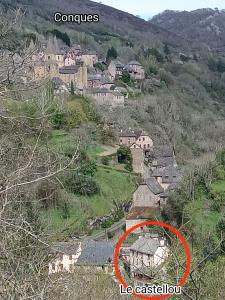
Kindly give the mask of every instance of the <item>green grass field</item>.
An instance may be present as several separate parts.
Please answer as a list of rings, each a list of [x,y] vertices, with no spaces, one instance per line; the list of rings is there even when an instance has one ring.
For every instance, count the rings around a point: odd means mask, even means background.
[[[41,218],[45,226],[47,232],[56,233],[63,232],[65,229],[65,233],[82,231],[86,224],[88,218],[96,216],[102,216],[110,213],[111,209],[115,207],[114,202],[121,203],[131,199],[132,195],[136,188],[135,178],[134,174],[124,173],[114,170],[106,169],[99,167],[95,178],[100,186],[101,190],[98,194],[88,197],[73,194],[63,190],[62,193],[69,205],[69,209],[70,217],[67,219],[63,219],[62,215],[63,215],[62,209],[50,209],[41,213]]]
[[[217,192],[224,192],[225,190],[225,180],[218,180],[211,184],[212,191]]]

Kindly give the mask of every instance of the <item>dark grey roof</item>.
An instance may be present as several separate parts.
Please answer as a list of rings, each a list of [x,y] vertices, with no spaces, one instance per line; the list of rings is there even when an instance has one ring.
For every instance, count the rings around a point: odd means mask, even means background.
[[[160,157],[156,158],[158,168],[159,167],[166,167],[172,165],[174,165],[175,161],[174,157],[173,156],[169,156],[167,157]]]
[[[124,128],[126,129],[121,129],[120,132],[120,137],[133,137],[137,138],[139,135],[141,131],[135,131],[129,128]]]
[[[143,66],[137,61],[130,61],[127,65],[127,66],[134,65]]]
[[[156,179],[153,177],[149,177],[151,178],[145,179],[145,183],[148,187],[150,191],[152,191],[155,195],[159,194],[163,192],[163,189]]]
[[[90,241],[84,242],[82,245],[82,250],[81,254],[78,259],[77,262],[78,265],[95,265],[102,266],[108,263],[114,262],[113,261],[114,251],[114,247],[112,243],[110,242],[105,242],[99,241],[99,242],[91,240]]]
[[[102,76],[101,74],[92,74],[88,75],[88,80],[101,80]]]
[[[114,62],[116,66],[116,68],[124,68],[124,65],[119,61],[114,61]]]
[[[170,145],[160,145],[155,147],[154,148],[154,157],[158,158],[159,157],[173,157],[174,153],[173,147]]]
[[[78,242],[59,242],[54,244],[53,244],[50,249],[50,252],[55,254],[57,253],[61,253],[70,255],[72,254],[76,254],[79,246],[81,244]]]
[[[136,240],[130,248],[133,252],[134,251],[140,252],[145,254],[154,255],[154,254],[158,248],[159,246],[160,248],[160,243],[158,239],[146,237],[141,237],[137,240]]]
[[[60,74],[74,74],[78,72],[79,71],[79,67],[77,66],[66,66],[59,69],[59,71]]]

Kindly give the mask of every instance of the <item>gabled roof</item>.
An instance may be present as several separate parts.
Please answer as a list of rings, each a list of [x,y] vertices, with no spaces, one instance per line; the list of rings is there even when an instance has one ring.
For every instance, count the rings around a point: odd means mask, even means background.
[[[102,76],[101,74],[92,74],[88,75],[88,80],[101,80]]]
[[[78,73],[79,69],[79,67],[75,65],[71,65],[73,66],[65,66],[59,69],[59,73],[62,74],[73,74]]]
[[[82,250],[81,254],[78,259],[76,264],[79,265],[85,265],[102,266],[108,263],[114,262],[113,261],[114,251],[114,247],[112,243],[110,242],[99,242],[91,240],[87,241],[82,244]]]
[[[172,146],[170,145],[160,145],[153,148],[153,153],[154,157],[158,158],[159,157],[173,157],[174,155],[174,151]]]
[[[137,61],[131,61],[126,65],[128,66],[133,65],[142,66],[141,63],[140,63]]]
[[[60,242],[53,244],[50,249],[50,251],[53,255],[54,254],[60,253],[69,255],[76,254],[78,249],[80,245],[80,242]]]
[[[120,132],[120,137],[133,137],[137,138],[139,135],[141,131],[136,131],[129,128],[123,128],[125,129],[121,129]]]
[[[115,61],[113,61],[116,67],[119,68],[124,68],[124,65],[119,61],[113,60]]]
[[[158,182],[154,177],[149,177],[151,178],[145,179],[145,183],[148,187],[151,192],[152,192],[156,195],[162,193],[164,191],[160,184]]]
[[[130,248],[130,250],[138,252],[145,254],[152,255],[154,255],[157,250],[160,246],[160,243],[158,239],[146,237],[141,237],[137,240],[136,240]]]

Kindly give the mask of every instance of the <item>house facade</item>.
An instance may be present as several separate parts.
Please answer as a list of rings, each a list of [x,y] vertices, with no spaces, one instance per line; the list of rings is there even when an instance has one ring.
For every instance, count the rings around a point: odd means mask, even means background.
[[[154,277],[160,266],[162,266],[169,254],[169,250],[167,246],[166,240],[163,238],[158,237],[160,236],[153,234],[149,233],[142,236],[137,240],[133,243],[130,248],[130,268],[131,278],[135,278],[138,281],[151,281]]]
[[[96,102],[100,105],[105,105],[114,106],[123,105],[124,103],[124,97],[121,93],[109,90],[110,89],[104,88],[101,88],[97,89],[91,89],[86,91],[87,94],[96,100]]]
[[[145,79],[145,72],[144,68],[139,62],[135,61],[132,61],[128,63],[125,67],[125,69],[129,72],[130,76],[136,80],[141,80]]]
[[[81,243],[70,243],[62,242],[56,244],[52,246],[50,253],[54,258],[49,264],[49,274],[52,274],[60,272],[72,272],[73,270],[74,265],[77,261],[79,257],[81,254]]]
[[[50,252],[52,259],[49,264],[49,268],[48,273],[51,274],[62,272],[72,272],[76,269],[82,268],[99,271],[103,271],[108,274],[114,274],[113,260],[114,254],[114,245],[109,242],[99,242],[91,240],[81,242],[63,242],[55,244],[51,247]]]
[[[124,65],[119,61],[112,60],[109,65],[108,67],[108,71],[110,74],[113,80],[114,79],[122,75],[124,69]]]

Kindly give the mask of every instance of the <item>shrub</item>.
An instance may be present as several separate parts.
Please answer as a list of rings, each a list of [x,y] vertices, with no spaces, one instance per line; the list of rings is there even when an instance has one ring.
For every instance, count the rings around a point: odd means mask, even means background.
[[[73,173],[72,175],[68,177],[66,181],[66,185],[70,191],[74,192],[72,193],[88,196],[94,195],[100,191],[100,188],[97,182],[91,177],[90,177],[76,173]]]
[[[132,156],[130,148],[129,148],[126,146],[122,145],[117,151],[118,162],[121,163],[132,164]]]
[[[83,175],[88,175],[92,177],[94,176],[97,171],[97,167],[95,161],[89,160],[85,160],[87,161],[82,162],[79,168],[78,173],[81,173]]]
[[[130,172],[134,171],[133,170],[133,168],[131,164],[129,163],[130,164],[126,164],[125,169]]]
[[[107,165],[109,164],[110,158],[106,156],[104,156],[104,158],[103,156],[101,160],[102,164]]]

